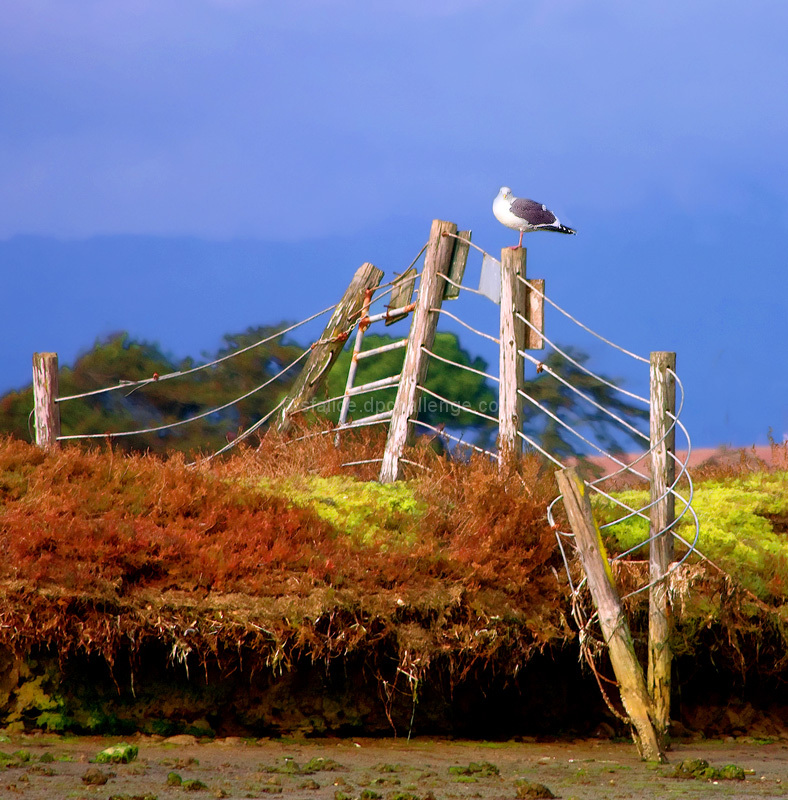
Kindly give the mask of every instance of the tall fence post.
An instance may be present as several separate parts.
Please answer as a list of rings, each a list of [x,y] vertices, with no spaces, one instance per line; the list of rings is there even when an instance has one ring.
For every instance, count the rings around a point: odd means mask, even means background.
[[[311,353],[297,380],[289,393],[277,420],[277,429],[282,432],[288,431],[292,425],[292,417],[309,404],[324,383],[339,354],[342,350],[364,306],[366,291],[378,287],[383,276],[383,272],[367,261],[358,269],[340,301],[336,307],[318,342],[314,345]]]
[[[526,346],[526,325],[517,314],[526,315],[526,287],[523,281],[526,274],[526,248],[503,248],[501,256],[500,336],[499,355],[499,432],[498,443],[500,468],[504,470],[510,461],[522,452],[522,439],[519,434],[522,429],[522,418],[523,400],[518,390],[522,391],[524,383],[524,366],[521,352]]]
[[[58,447],[57,439],[60,434],[60,416],[59,407],[56,401],[58,394],[58,358],[57,353],[33,353],[33,384],[36,445],[46,450],[51,450]]]
[[[675,381],[676,353],[659,351],[650,354],[650,442],[651,464],[650,520],[649,589],[648,689],[654,704],[657,731],[663,742],[667,742],[670,720],[671,668],[672,655],[670,645],[670,604],[666,574],[674,557],[674,543],[672,530],[666,530],[675,520],[675,498],[668,491],[675,479],[675,424]]]
[[[545,279],[529,279],[526,288],[526,297],[525,302],[526,312],[525,317],[534,327],[526,326],[525,337],[525,349],[544,349],[544,301]]]
[[[400,459],[411,433],[412,426],[410,420],[417,414],[420,395],[420,387],[426,377],[429,357],[423,350],[432,348],[438,321],[438,312],[442,304],[445,282],[441,276],[447,275],[451,264],[456,240],[453,236],[444,234],[456,234],[457,226],[453,223],[434,219],[432,224],[419,286],[418,299],[413,318],[399,385],[393,408],[391,421],[380,473],[380,482],[386,483],[398,480],[400,476]]]
[[[642,757],[647,760],[665,762],[665,758],[652,722],[653,708],[641,667],[637,659],[632,638],[597,524],[593,516],[586,486],[574,468],[570,467],[556,472],[559,489],[563,496],[563,502],[575,537],[579,555],[598,614],[599,621],[619,687],[622,701],[632,725],[634,741]]]

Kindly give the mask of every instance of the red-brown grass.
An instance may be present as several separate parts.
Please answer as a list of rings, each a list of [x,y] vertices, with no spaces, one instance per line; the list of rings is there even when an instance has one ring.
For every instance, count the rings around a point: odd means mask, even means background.
[[[437,456],[424,441],[407,455],[423,469],[411,468],[414,491],[427,505],[427,513],[411,522],[417,529],[416,543],[404,549],[354,543],[307,508],[296,507],[274,488],[259,489],[259,477],[270,487],[290,476],[311,473],[326,476],[348,471],[342,463],[365,460],[380,450],[381,438],[373,434],[348,436],[340,449],[328,437],[301,432],[306,438],[291,444],[282,436],[270,435],[257,447],[246,447],[224,460],[204,461],[188,466],[182,454],[164,458],[67,447],[48,454],[10,438],[0,441],[0,476],[3,504],[0,513],[0,544],[7,555],[0,564],[0,580],[22,582],[30,587],[56,587],[68,593],[119,597],[141,587],[279,596],[292,590],[294,577],[302,592],[318,586],[340,586],[361,596],[386,588],[417,593],[434,581],[453,581],[471,590],[491,586],[514,600],[541,597],[548,584],[553,587],[554,541],[544,514],[549,489],[535,462],[502,477],[488,459],[475,458],[465,464]],[[378,465],[360,465],[355,472],[369,478]]]
[[[242,446],[230,457],[187,464],[183,456],[126,455],[68,447],[49,454],[10,438],[0,439],[0,545],[7,555],[0,563],[0,643],[19,652],[42,646],[57,648],[62,657],[75,650],[98,652],[112,665],[118,651],[154,639],[177,652],[185,629],[190,628],[189,647],[203,659],[223,648],[250,647],[261,664],[288,663],[300,653],[314,658],[334,658],[363,647],[374,665],[380,641],[394,641],[401,665],[415,675],[436,655],[468,665],[494,659],[514,670],[535,650],[567,637],[566,596],[553,568],[559,566],[552,533],[545,516],[545,501],[552,491],[537,462],[525,460],[503,477],[487,458],[459,462],[437,455],[425,439],[407,452],[410,485],[426,511],[402,522],[411,527],[398,545],[357,539],[333,528],[310,509],[293,505],[278,487],[299,474],[332,475],[355,471],[359,478],[374,478],[379,464],[343,465],[380,456],[382,436],[367,432],[344,436],[341,448],[306,429],[290,437],[269,435],[255,446]]]

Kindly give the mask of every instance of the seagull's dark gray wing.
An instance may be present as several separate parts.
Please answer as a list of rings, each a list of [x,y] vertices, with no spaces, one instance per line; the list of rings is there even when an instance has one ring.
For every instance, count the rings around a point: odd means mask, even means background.
[[[556,216],[543,205],[532,200],[521,198],[516,198],[510,207],[510,211],[533,226],[546,225],[552,225],[556,220]]]

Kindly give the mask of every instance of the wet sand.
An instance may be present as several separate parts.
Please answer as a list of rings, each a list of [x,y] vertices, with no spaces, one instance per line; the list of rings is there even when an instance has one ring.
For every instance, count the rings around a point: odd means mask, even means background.
[[[248,798],[278,797],[296,800],[446,800],[518,798],[518,780],[542,784],[563,800],[598,800],[624,798],[747,798],[788,796],[788,741],[762,742],[750,738],[675,744],[666,766],[640,762],[633,744],[593,740],[493,743],[426,738],[394,739],[246,740],[231,738],[199,742],[189,735],[169,738],[134,736],[127,739],[26,734],[1,737],[0,752],[17,755],[0,770],[0,797],[39,800],[164,798],[201,797]],[[750,771],[745,780],[712,782],[671,778],[675,765],[688,758],[705,758],[714,768],[733,763]],[[93,764],[99,751],[125,740],[138,747],[138,758],[127,764]],[[89,772],[108,779],[103,785],[87,784],[82,780]]]

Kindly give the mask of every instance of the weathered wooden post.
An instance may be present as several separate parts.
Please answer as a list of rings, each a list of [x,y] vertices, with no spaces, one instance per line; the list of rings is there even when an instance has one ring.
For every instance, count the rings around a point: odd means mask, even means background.
[[[358,269],[340,301],[336,307],[318,343],[314,345],[311,353],[303,369],[290,392],[278,416],[277,427],[279,431],[286,432],[292,426],[292,417],[311,401],[325,381],[327,376],[337,357],[343,348],[351,330],[363,308],[367,289],[373,289],[378,286],[383,276],[383,272],[367,261]]]
[[[667,743],[670,719],[671,669],[669,584],[666,576],[674,557],[674,543],[672,530],[666,530],[675,519],[675,498],[668,491],[675,479],[675,462],[673,457],[675,450],[675,380],[676,354],[672,352],[652,352],[650,359],[650,415],[651,493],[650,524],[649,599],[648,687],[654,705],[656,729],[663,743]]]
[[[525,349],[544,349],[544,301],[545,279],[529,279],[526,285],[526,295],[525,304],[526,312],[525,317],[534,327],[526,326],[525,337]]]
[[[411,433],[410,419],[417,414],[420,395],[419,385],[423,384],[427,371],[429,358],[422,348],[430,349],[433,343],[438,321],[438,311],[442,303],[445,283],[441,276],[447,275],[451,264],[456,239],[451,234],[456,234],[457,226],[453,223],[434,219],[432,224],[419,286],[418,301],[415,309],[399,385],[392,412],[392,416],[380,474],[380,482],[386,483],[398,480],[400,475],[400,458]]]
[[[501,256],[500,337],[499,352],[499,427],[498,448],[500,456],[498,465],[502,471],[522,452],[522,438],[518,435],[522,428],[522,397],[519,393],[524,384],[524,365],[521,353],[526,343],[526,326],[520,317],[526,314],[526,287],[523,281],[526,274],[526,248],[503,248]]]
[[[447,274],[452,283],[446,281],[443,294],[443,300],[450,300],[457,299],[460,294],[460,288],[467,263],[472,232],[469,230],[465,231],[458,231],[456,235],[453,254],[450,267]]]
[[[573,467],[555,472],[570,524],[575,535],[578,552],[598,614],[601,627],[619,687],[622,701],[631,723],[635,743],[642,758],[651,761],[666,762],[653,723],[653,708],[641,666],[637,659],[632,638],[597,524],[593,516],[586,486]]]
[[[56,353],[34,353],[33,358],[33,383],[36,444],[47,451],[58,447],[58,438],[60,434],[60,414],[57,399],[59,390],[58,385],[58,357]]]

